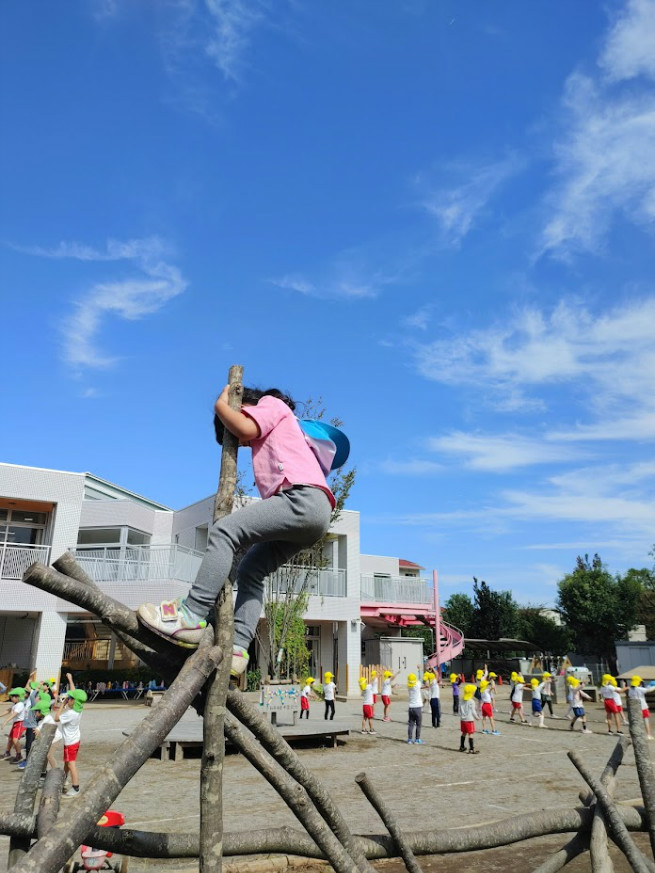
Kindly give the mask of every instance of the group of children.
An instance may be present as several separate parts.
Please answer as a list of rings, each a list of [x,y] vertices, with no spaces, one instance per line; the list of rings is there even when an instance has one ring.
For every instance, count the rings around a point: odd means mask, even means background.
[[[69,798],[77,796],[80,792],[77,759],[81,740],[80,725],[81,715],[88,696],[84,690],[76,688],[71,674],[67,674],[68,691],[58,695],[54,678],[38,682],[34,673],[29,678],[25,687],[16,687],[9,690],[8,695],[12,707],[3,715],[2,729],[11,723],[6,750],[0,758],[16,765],[18,769],[24,769],[34,740],[42,725],[55,723],[57,727],[52,743],[63,742],[64,771],[72,784],[64,790],[63,796]],[[51,745],[48,755],[48,762],[53,769],[57,766]],[[23,736],[25,740],[25,757],[21,744]]]

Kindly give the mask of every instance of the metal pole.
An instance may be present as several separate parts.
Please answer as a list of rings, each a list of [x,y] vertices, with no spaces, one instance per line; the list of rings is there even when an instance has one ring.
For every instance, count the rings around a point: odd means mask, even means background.
[[[435,615],[435,651],[437,659],[437,675],[439,679],[441,675],[440,648],[440,615],[438,591],[438,578],[437,571],[433,569],[433,591]]]

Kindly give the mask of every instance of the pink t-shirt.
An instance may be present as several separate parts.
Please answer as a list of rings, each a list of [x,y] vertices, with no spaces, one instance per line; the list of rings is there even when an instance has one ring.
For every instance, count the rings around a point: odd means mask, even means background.
[[[264,395],[254,407],[243,407],[241,411],[257,423],[260,429],[260,437],[250,441],[255,482],[262,498],[267,498],[282,490],[286,490],[296,485],[308,485],[320,488],[325,492],[334,509],[335,501],[316,458],[308,444],[292,411],[284,402],[273,396]]]

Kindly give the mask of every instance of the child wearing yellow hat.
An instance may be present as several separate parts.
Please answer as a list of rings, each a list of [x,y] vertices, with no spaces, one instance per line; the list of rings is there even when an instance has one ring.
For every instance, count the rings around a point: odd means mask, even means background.
[[[542,674],[542,681],[541,698],[542,708],[545,716],[545,708],[548,706],[550,717],[554,718],[552,702],[552,674],[545,670]]]
[[[467,737],[469,746],[468,752],[471,754],[479,754],[474,746],[475,720],[481,717],[476,712],[474,696],[476,689],[476,684],[465,684],[463,690],[462,700],[459,707],[461,739],[459,752],[466,752],[465,743]]]
[[[483,679],[480,683],[479,688],[481,695],[481,706],[482,728],[482,733],[499,736],[501,732],[496,729],[495,722],[493,716],[493,702],[491,692],[491,680]],[[488,718],[490,729],[485,729],[485,723]]]
[[[586,716],[583,701],[592,699],[582,689],[580,680],[574,677],[570,676],[567,680],[571,687],[572,691],[571,705],[573,714],[573,718],[570,725],[570,730],[574,729],[575,722],[580,719],[582,723],[582,733],[593,733],[587,728],[586,721]]]
[[[459,711],[459,705],[460,691],[461,679],[456,673],[451,673],[448,680],[450,680],[453,698],[453,714],[457,714]]]
[[[441,713],[440,704],[440,687],[438,675],[433,669],[424,673],[424,682],[427,684],[429,692],[429,701],[431,710],[432,728],[440,728]]]
[[[379,684],[378,675],[376,670],[372,670],[370,674],[370,680],[372,689],[373,697],[373,701],[372,705],[373,709],[373,718],[375,718],[375,709],[377,702],[379,691]]]
[[[372,685],[365,677],[361,677],[359,681],[362,699],[362,726],[361,733],[366,734],[375,735],[376,731],[373,728],[372,722],[373,718],[373,696]]]
[[[642,714],[648,740],[653,740],[654,738],[651,732],[649,707],[646,698],[646,690],[642,685],[643,681],[640,676],[634,675],[631,680],[630,687],[628,690],[628,698],[640,700]]]
[[[317,698],[315,696],[312,692],[312,686],[315,681],[314,677],[309,676],[307,679],[301,692],[300,701],[301,710],[300,713],[300,719],[302,719],[304,712],[306,715],[306,719],[309,720],[310,703],[309,705],[310,696],[312,700]]]
[[[520,723],[524,725],[529,723],[525,717],[523,707],[523,693],[526,686],[524,678],[521,673],[512,672],[511,676],[512,686],[510,698],[511,700],[512,710],[509,721],[514,723],[516,714],[520,719]]]
[[[381,697],[384,709],[383,712],[383,721],[390,722],[391,720],[389,713],[390,713],[391,700],[393,684],[393,680],[399,675],[399,672],[394,673],[389,670],[385,670],[383,674]]]
[[[530,682],[531,698],[531,715],[530,724],[532,724],[532,719],[536,716],[538,719],[538,727],[545,728],[543,708],[541,700],[541,696],[544,683],[539,681],[536,677],[533,677]]]
[[[603,699],[605,713],[608,731],[608,734],[612,735],[612,721],[614,725],[617,734],[622,734],[619,712],[617,705],[614,698],[614,686],[612,682],[613,677],[609,674],[604,674],[601,681],[600,694]]]
[[[328,714],[330,714],[330,720],[334,720],[335,708],[336,685],[333,680],[335,676],[329,671],[324,672],[323,697],[325,705],[324,720],[328,720]]]
[[[415,673],[410,673],[407,678],[408,694],[409,701],[408,708],[408,744],[423,744],[421,737],[422,713],[423,700],[422,700],[421,686]]]

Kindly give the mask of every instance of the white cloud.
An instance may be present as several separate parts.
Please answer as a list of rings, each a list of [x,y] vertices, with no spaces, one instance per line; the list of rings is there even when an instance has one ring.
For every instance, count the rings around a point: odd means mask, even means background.
[[[430,449],[436,452],[464,457],[464,467],[474,470],[499,473],[522,467],[575,459],[579,454],[566,447],[545,443],[543,439],[533,439],[517,434],[490,435],[486,434],[473,434],[456,431],[444,436],[431,438],[428,443]]]
[[[429,325],[432,313],[432,306],[425,306],[402,319],[402,324],[406,329],[415,330],[426,331]]]
[[[64,258],[95,262],[128,261],[141,271],[141,276],[96,283],[74,303],[74,310],[61,324],[65,361],[75,368],[106,368],[116,363],[117,358],[101,351],[97,344],[98,338],[105,321],[112,316],[131,321],[141,319],[158,311],[170,300],[185,291],[187,284],[178,268],[165,262],[166,246],[158,237],[124,241],[108,240],[105,250],[99,250],[77,243],[62,242],[55,248],[23,247],[18,250],[33,255],[57,259]]]
[[[428,379],[450,385],[469,385],[498,398],[497,408],[519,409],[523,404],[530,408],[544,400],[531,397],[527,392],[554,386],[572,385],[602,421],[594,426],[595,439],[601,438],[606,425],[606,439],[617,431],[629,438],[620,418],[640,419],[639,437],[655,435],[647,426],[655,421],[655,397],[651,389],[655,381],[655,297],[629,302],[596,316],[580,305],[564,301],[548,312],[526,307],[499,323],[450,338],[414,345],[413,351],[419,372]],[[570,440],[585,432],[571,429],[566,438]]]
[[[655,53],[653,49],[655,37],[655,2],[651,0],[628,0],[610,33],[599,61],[608,78],[613,81],[626,80],[643,74],[655,79]]]
[[[207,55],[228,81],[239,82],[245,62],[245,55],[250,46],[252,31],[265,20],[265,5],[257,0],[204,0],[204,4],[209,15],[212,27],[205,49]]]
[[[579,251],[595,251],[599,249],[615,217],[619,215],[636,224],[648,229],[655,218],[655,95],[649,83],[644,89],[637,81],[629,90],[616,83],[641,75],[655,77],[655,3],[651,0],[631,0],[610,31],[599,62],[605,75],[593,77],[575,71],[567,81],[563,102],[564,133],[555,147],[555,184],[546,201],[548,216],[541,237],[540,252],[566,258]]]
[[[476,224],[496,191],[510,178],[522,169],[524,163],[517,156],[511,155],[506,159],[486,164],[459,163],[446,166],[441,170],[444,176],[461,179],[461,183],[451,187],[437,184],[424,174],[419,174],[416,181],[417,186],[422,189],[421,206],[437,221],[445,242],[450,245],[457,246]]]

